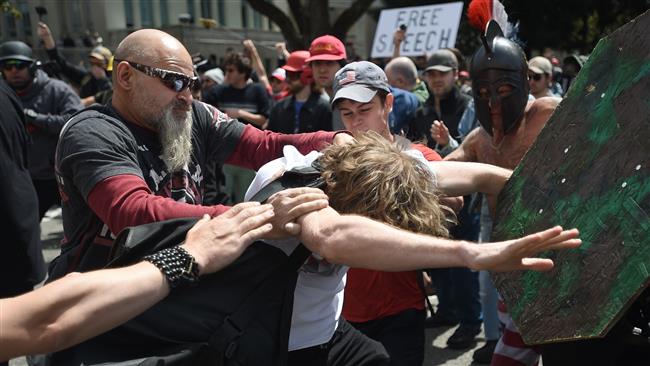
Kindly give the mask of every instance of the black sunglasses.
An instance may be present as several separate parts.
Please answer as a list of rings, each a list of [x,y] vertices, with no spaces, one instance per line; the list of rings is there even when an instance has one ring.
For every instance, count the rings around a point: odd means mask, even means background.
[[[10,61],[5,61],[1,63],[0,64],[0,68],[1,68],[6,71],[8,71],[14,69],[19,70],[23,70],[30,66],[32,62],[28,62],[16,60],[8,60]]]
[[[159,78],[163,83],[163,84],[178,93],[179,93],[187,88],[194,89],[200,79],[197,76],[191,77],[178,72],[170,71],[141,64],[125,60],[117,60],[116,58],[115,63],[125,62],[137,70],[151,77]]]
[[[528,74],[528,78],[537,81],[541,80],[542,76],[542,74],[533,73],[529,73],[531,74]]]

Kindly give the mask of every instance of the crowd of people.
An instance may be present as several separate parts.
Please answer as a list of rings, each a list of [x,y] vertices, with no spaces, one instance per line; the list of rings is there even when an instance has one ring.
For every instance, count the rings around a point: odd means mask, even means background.
[[[344,42],[328,34],[314,39],[308,49],[290,52],[279,43],[277,68],[268,73],[252,41],[244,41],[242,51],[230,51],[219,66],[199,64],[180,41],[161,30],[141,29],[125,37],[113,52],[100,45],[90,51],[85,69],[65,59],[47,25],[41,22],[37,31],[53,69],[40,67],[31,47],[17,40],[0,44],[2,160],[4,223],[9,251],[2,258],[1,299],[0,362],[19,355],[53,352],[46,358],[50,365],[78,365],[191,355],[187,364],[202,364],[206,352],[175,346],[202,343],[215,348],[225,364],[322,365],[423,365],[426,327],[458,327],[446,342],[451,349],[472,349],[482,328],[487,342],[473,353],[475,362],[494,365],[537,364],[541,350],[525,345],[490,280],[489,271],[549,270],[554,262],[534,256],[544,250],[576,248],[578,231],[557,227],[515,240],[490,243],[490,232],[500,191],[561,100],[584,61],[583,56],[567,56],[562,67],[553,55],[527,58],[520,46],[504,37],[495,21],[490,22],[481,47],[467,60],[457,49],[438,49],[419,68],[412,59],[398,54],[405,30],[395,30],[395,54],[383,67],[368,61],[348,62]],[[239,295],[235,268],[250,270],[251,262],[272,268],[279,260],[292,262],[304,247],[306,251],[292,276],[281,277],[290,297],[267,299],[273,305],[254,320],[231,314],[217,321],[214,303]],[[115,258],[116,238],[122,230],[191,217],[200,218],[178,244],[135,259],[128,267],[104,269]],[[46,275],[38,234],[39,221],[53,204],[62,206],[64,237],[60,254],[47,269],[48,285],[32,290]],[[270,345],[241,336],[249,325],[274,329],[266,323],[286,325],[263,334]],[[225,342],[223,324],[231,322],[237,335]],[[254,276],[241,284],[241,293],[261,281]],[[435,310],[427,300],[434,290],[440,300]]]

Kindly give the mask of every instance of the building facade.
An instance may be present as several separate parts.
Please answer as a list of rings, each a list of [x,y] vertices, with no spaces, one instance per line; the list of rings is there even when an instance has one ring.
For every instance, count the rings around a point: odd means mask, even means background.
[[[255,11],[243,0],[10,0],[22,15],[20,19],[4,12],[0,21],[0,41],[18,39],[34,46],[38,56],[42,55],[36,30],[40,18],[48,24],[57,43],[68,57],[83,61],[89,50],[98,40],[113,51],[118,43],[131,31],[142,28],[155,28],[163,30],[175,36],[183,42],[191,53],[200,53],[206,57],[213,54],[219,61],[229,49],[237,51],[242,50],[241,43],[244,39],[251,39],[256,43],[258,50],[268,67],[274,67],[276,57],[274,44],[284,40],[279,28],[266,17]],[[366,57],[376,24],[369,16],[365,15],[350,30],[347,41],[361,57]],[[352,1],[330,0],[330,12],[333,19],[350,5]],[[288,9],[287,1],[273,0],[274,4],[284,11]],[[45,8],[48,14],[39,16],[36,8]]]

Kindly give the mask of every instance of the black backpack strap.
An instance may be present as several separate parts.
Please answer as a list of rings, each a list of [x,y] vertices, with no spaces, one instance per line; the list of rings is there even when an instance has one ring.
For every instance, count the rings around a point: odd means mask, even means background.
[[[416,273],[418,286],[420,289],[423,295],[428,309],[430,313],[430,316],[434,316],[435,312],[431,303],[424,285],[424,275],[422,270],[417,270]]]
[[[208,342],[211,347],[227,359],[231,358],[235,355],[238,340],[243,334],[248,325],[256,316],[259,312],[257,308],[264,300],[269,298],[271,294],[282,288],[287,288],[287,284],[291,285],[289,288],[293,289],[297,278],[296,273],[309,256],[312,253],[300,243],[288,258],[288,262],[282,269],[277,271],[256,289],[243,303],[237,310],[225,318],[222,324],[213,334]],[[281,344],[282,349],[288,349],[288,344]],[[282,338],[288,341],[288,328],[287,330],[287,337]],[[293,291],[291,291],[291,299],[293,296]],[[292,280],[292,284],[287,282]],[[288,312],[289,317],[292,312]]]

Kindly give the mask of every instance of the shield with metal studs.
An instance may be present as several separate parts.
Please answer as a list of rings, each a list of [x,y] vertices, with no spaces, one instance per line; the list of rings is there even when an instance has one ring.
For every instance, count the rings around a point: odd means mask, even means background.
[[[650,281],[650,36],[650,12],[646,12],[599,42],[563,100],[517,168],[500,196],[496,226],[491,239],[500,240],[516,238],[556,225],[566,228],[578,227],[583,244],[577,249],[549,252],[542,255],[554,260],[555,268],[549,272],[524,271],[494,275],[495,282],[526,343],[536,344],[604,336]]]

